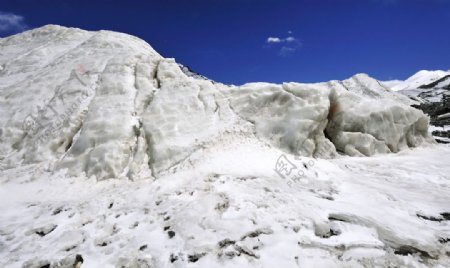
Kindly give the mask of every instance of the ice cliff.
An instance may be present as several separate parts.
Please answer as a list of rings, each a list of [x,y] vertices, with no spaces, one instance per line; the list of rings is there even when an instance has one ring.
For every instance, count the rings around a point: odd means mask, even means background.
[[[353,156],[371,156],[378,153],[392,153],[433,141],[428,133],[428,118],[420,111],[410,107],[411,101],[406,97],[392,91],[367,75],[359,74],[347,80],[313,84],[289,83],[280,84],[252,83],[239,86],[229,86],[189,75],[172,59],[163,58],[144,41],[129,35],[108,31],[90,32],[72,28],[49,25],[0,40],[0,151],[1,169],[13,168],[20,164],[47,162],[49,170],[66,169],[73,175],[85,172],[87,176],[95,175],[97,179],[120,178],[139,179],[158,176],[184,165],[192,165],[190,156],[215,143],[226,142],[238,143],[243,139],[256,139],[296,155],[329,158],[341,153]]]

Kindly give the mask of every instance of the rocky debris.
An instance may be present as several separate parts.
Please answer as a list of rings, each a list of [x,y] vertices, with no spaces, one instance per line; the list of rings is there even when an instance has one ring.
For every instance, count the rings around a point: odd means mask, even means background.
[[[188,255],[188,261],[194,263],[198,261],[199,259],[206,255],[206,253],[194,253],[196,254],[192,254]]]
[[[449,220],[448,217],[443,216],[446,214],[441,214],[438,216],[429,216],[418,213],[417,212],[417,217],[418,217],[425,220],[439,222]]]
[[[171,230],[170,229],[167,233],[169,237],[169,238],[173,238],[175,236],[175,232]]]
[[[261,228],[254,231],[250,232],[246,234],[241,237],[241,240],[245,240],[247,238],[254,238],[259,236],[263,234],[268,235],[273,233],[273,231],[269,228]]]
[[[438,85],[441,84],[442,84],[446,82],[446,81],[450,81],[450,75],[446,75],[441,78],[431,83],[422,85],[417,88],[422,89],[432,89],[440,86]],[[450,83],[446,83],[442,88],[450,90]]]
[[[442,95],[441,101],[437,102],[428,102],[415,105],[412,106],[421,110],[426,114],[430,116],[430,124],[441,127],[450,125],[450,116],[444,116],[450,112],[450,92]]]
[[[201,80],[205,80],[210,82],[214,84],[216,83],[215,81],[208,78],[192,70],[189,66],[178,63],[178,65],[182,71],[186,76]]]
[[[48,224],[48,225],[38,228],[37,228],[32,231],[36,234],[37,234],[42,237],[47,235],[52,232],[57,228],[57,225],[55,224]]]

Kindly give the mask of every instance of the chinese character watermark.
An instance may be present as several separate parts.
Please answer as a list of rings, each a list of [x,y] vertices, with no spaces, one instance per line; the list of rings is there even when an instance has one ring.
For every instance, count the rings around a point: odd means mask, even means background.
[[[88,82],[85,81],[85,77],[88,73],[82,64],[79,64],[72,72],[73,77],[83,86],[82,94],[76,98],[72,103],[61,112],[58,112],[55,108],[56,102],[59,98],[65,107],[66,105],[61,95],[57,96],[58,98],[53,98],[42,107],[38,106],[37,109],[37,113],[33,114],[28,114],[25,118],[22,124],[22,129],[30,136],[34,136],[38,134],[37,141],[39,143],[43,142],[50,137],[56,135],[57,131],[65,124],[67,124],[69,119],[74,113],[83,103],[95,90],[94,88],[88,86]]]
[[[314,155],[315,158],[308,159],[307,161],[303,161],[297,166],[293,161],[289,160],[285,154],[281,154],[278,158],[275,164],[274,170],[277,175],[283,179],[288,179],[288,185],[291,186],[293,182],[308,183],[304,169],[306,170],[312,167],[316,164],[316,158],[327,158],[330,154],[330,152],[335,152],[335,148],[331,143],[324,143],[321,148],[316,151]],[[294,158],[295,161],[300,161],[301,157],[296,155]]]
[[[307,180],[302,179],[305,178],[305,173],[302,169],[298,168],[296,164],[295,164],[290,160],[289,160],[285,154],[283,154],[279,156],[275,165],[274,170],[282,179],[287,179],[288,181],[288,185],[291,186],[293,182],[302,182],[307,183]]]

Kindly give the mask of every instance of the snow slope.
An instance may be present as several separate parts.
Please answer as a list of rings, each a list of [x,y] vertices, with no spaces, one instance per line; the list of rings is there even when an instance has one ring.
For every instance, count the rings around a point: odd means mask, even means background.
[[[402,94],[419,103],[430,102],[441,102],[442,95],[449,90],[450,86],[450,71],[431,71],[423,70],[418,72],[406,80],[404,81],[391,81],[383,82],[381,83],[391,90]]]
[[[450,75],[450,72],[446,71],[439,70],[435,71],[421,70],[406,80],[390,88],[394,91],[407,90],[409,90],[416,89],[423,85],[426,85],[436,81],[440,79],[445,76]]]
[[[82,267],[271,267],[280,265],[284,267],[448,267],[450,263],[449,251],[450,227],[449,223],[450,185],[450,147],[440,144],[399,153],[368,158],[350,157],[328,160],[303,157],[296,158],[264,143],[238,136],[230,136],[213,145],[198,151],[178,166],[178,170],[154,180],[132,182],[125,180],[111,180],[99,181],[84,176],[69,177],[64,172],[50,173],[44,166],[33,164],[2,172],[0,190],[0,267],[7,267],[71,267],[79,254],[83,260]],[[284,154],[305,175],[299,180],[279,176],[274,170],[278,157]]]
[[[392,91],[378,81],[364,74],[359,74],[346,80],[312,84],[290,83],[281,84],[251,83],[239,86],[227,86],[207,79],[160,55],[145,42],[133,36],[107,31],[91,32],[51,25],[0,40],[0,203],[3,212],[0,217],[0,267],[72,267],[80,264],[84,267],[246,266],[269,267],[282,263],[287,267],[372,266],[446,266],[449,262],[448,252],[449,172],[446,162],[450,155],[448,147],[436,146],[428,132],[428,116],[410,106],[414,101]]]

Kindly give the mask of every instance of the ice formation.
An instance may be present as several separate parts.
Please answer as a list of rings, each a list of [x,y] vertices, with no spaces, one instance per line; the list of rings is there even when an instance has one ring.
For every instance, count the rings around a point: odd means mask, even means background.
[[[450,120],[448,116],[446,116],[450,111],[450,71],[430,71],[422,70],[412,76],[404,81],[388,82],[382,82],[386,85],[414,101],[413,107],[421,110],[430,117],[431,132],[435,140],[439,143],[450,143],[450,130],[448,130],[450,125]]]
[[[50,25],[0,40],[0,211],[0,267],[44,267],[57,268],[82,267],[276,267],[450,267],[449,202],[450,147],[443,145],[433,145],[407,150],[422,144],[434,143],[427,132],[429,118],[409,105],[416,101],[394,92],[378,81],[361,73],[347,80],[313,84],[289,83],[280,84],[252,83],[239,86],[228,86],[207,79],[170,59],[163,58],[145,42],[133,36],[108,31],[92,32]]]
[[[281,85],[262,83],[253,83],[240,86],[228,86],[193,76],[187,76],[184,69],[172,59],[164,59],[142,40],[128,35],[108,31],[92,32],[50,25],[1,40],[2,53],[0,62],[3,68],[0,74],[2,106],[0,151],[6,169],[21,163],[49,162],[54,169],[66,168],[74,175],[84,172],[89,176],[94,175],[99,179],[126,177],[133,179],[157,176],[184,160],[197,150],[230,135],[242,135],[261,139],[287,152],[302,156],[333,157],[337,151],[350,155],[373,155],[377,153],[397,152],[403,148],[414,147],[430,139],[427,130],[428,119],[423,113],[408,106],[410,99],[389,90],[376,80],[361,74],[346,80],[315,84],[286,83]]]

